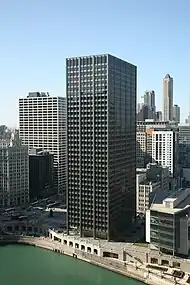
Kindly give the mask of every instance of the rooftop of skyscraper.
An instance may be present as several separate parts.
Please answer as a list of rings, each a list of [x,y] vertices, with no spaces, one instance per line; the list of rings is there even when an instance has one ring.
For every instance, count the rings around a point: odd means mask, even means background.
[[[29,92],[27,98],[32,97],[49,97],[50,96],[48,91],[47,93],[44,92]]]
[[[181,188],[170,194],[165,196],[165,193],[167,194],[167,192],[164,192],[161,195],[162,197],[157,196],[151,206],[151,210],[159,210],[157,211],[173,214],[187,207],[190,207],[190,188],[185,188],[187,189]]]
[[[170,79],[173,78],[169,75],[171,74],[165,74],[167,75],[163,78],[166,79]]]

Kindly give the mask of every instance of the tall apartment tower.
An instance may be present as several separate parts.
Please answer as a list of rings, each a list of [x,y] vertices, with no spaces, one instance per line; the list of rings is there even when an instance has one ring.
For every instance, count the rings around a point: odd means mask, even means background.
[[[173,120],[179,123],[180,123],[180,107],[179,106],[175,104],[173,107]]]
[[[106,54],[81,57],[69,58],[66,61],[67,87],[67,172],[68,233],[74,227],[81,236],[87,236],[111,240],[119,240],[124,233],[131,224],[136,210],[135,185],[136,177],[136,164],[135,160],[136,154],[135,146],[136,134],[135,124],[136,118],[136,92],[137,70],[136,66],[110,55]]]
[[[54,158],[54,184],[55,192],[65,195],[66,191],[66,98],[62,97],[51,97],[48,93],[30,92],[26,98],[19,99],[19,116],[20,136],[23,145],[27,145],[29,149],[40,148],[53,154]]]
[[[164,77],[163,82],[163,120],[166,121],[173,121],[173,78],[168,74]]]
[[[170,172],[170,176],[172,177],[176,177],[177,178],[179,174],[178,164],[179,152],[179,135],[178,131],[168,130],[167,129],[163,130],[159,129],[161,130],[152,130],[152,155],[153,161],[164,167],[168,167]]]

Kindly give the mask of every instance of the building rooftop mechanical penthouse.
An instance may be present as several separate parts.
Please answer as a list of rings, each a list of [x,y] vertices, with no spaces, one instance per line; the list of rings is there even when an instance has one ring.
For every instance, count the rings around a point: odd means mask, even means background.
[[[66,59],[67,89],[67,163],[68,175],[67,179],[68,217],[68,231],[73,228],[77,229],[81,236],[90,236],[96,238],[119,240],[125,231],[131,224],[136,211],[135,186],[136,175],[135,164],[135,144],[136,90],[137,70],[136,66],[110,55],[96,55],[91,56],[71,58]]]

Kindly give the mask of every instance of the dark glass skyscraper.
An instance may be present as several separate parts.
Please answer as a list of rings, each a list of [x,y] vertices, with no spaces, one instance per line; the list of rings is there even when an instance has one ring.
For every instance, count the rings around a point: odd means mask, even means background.
[[[122,239],[124,233],[131,224],[132,220],[135,215],[136,203],[135,190],[136,192],[136,129],[135,125],[136,117],[136,92],[137,70],[136,66],[110,55],[96,55],[83,57],[67,58],[66,63],[67,87],[67,191],[68,217],[68,232],[74,228],[79,232],[81,236],[86,236],[111,240],[117,240]]]
[[[29,152],[29,196],[31,200],[34,199],[41,199],[49,196],[53,194],[57,194],[56,191],[53,186],[53,155],[50,153],[41,149],[31,149]]]

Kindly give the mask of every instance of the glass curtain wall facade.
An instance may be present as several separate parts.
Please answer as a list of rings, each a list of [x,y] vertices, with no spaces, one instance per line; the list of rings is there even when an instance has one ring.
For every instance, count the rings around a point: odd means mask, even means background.
[[[68,215],[68,232],[74,228],[82,236],[115,240],[120,239],[123,234],[132,223],[132,219],[135,215],[136,205],[135,206],[136,168],[136,152],[135,148],[136,132],[135,122],[136,120],[136,77],[137,70],[136,66],[110,55],[97,55],[84,57],[70,58],[66,59],[67,88],[67,193]]]

